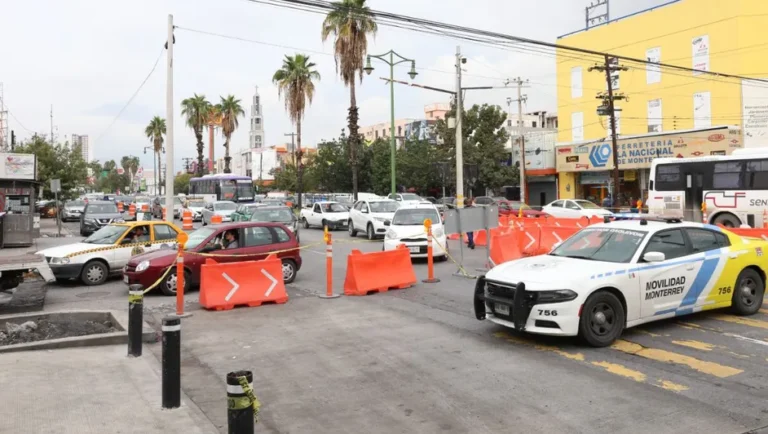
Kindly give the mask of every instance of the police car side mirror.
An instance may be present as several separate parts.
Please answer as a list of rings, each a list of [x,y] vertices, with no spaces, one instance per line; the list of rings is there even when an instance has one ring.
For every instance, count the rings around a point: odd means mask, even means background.
[[[647,262],[661,262],[665,260],[665,254],[661,252],[648,252],[643,255],[643,260]]]

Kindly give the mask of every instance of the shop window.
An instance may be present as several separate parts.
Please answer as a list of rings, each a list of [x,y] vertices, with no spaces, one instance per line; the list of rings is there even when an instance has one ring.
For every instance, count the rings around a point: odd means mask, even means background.
[[[753,189],[768,189],[768,160],[758,160],[754,161],[747,162],[747,178],[744,183]]]
[[[720,162],[714,164],[713,187],[715,189],[744,189],[742,174],[744,163],[736,161],[731,161],[729,162]]]

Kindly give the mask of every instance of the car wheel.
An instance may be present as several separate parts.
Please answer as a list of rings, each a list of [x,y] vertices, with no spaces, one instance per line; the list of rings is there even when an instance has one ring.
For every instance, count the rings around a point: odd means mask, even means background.
[[[374,240],[375,236],[373,225],[369,223],[367,226],[366,235],[367,235],[367,239],[370,241]]]
[[[160,288],[163,294],[167,296],[172,296],[176,295],[177,291],[177,270],[175,265],[171,265],[173,267],[160,285]],[[184,275],[184,293],[188,293],[190,286],[190,282],[191,276],[188,270],[185,270]]]
[[[729,213],[724,213],[718,215],[712,223],[716,225],[721,225],[728,228],[736,228],[740,227],[741,223],[740,219],[734,215]]]
[[[85,264],[81,272],[81,281],[87,286],[99,285],[105,282],[108,276],[108,266],[101,261],[95,260]]]
[[[751,315],[756,313],[761,308],[763,300],[765,287],[763,280],[758,272],[753,269],[750,268],[742,270],[738,277],[734,289],[733,287],[732,304],[731,308],[733,312],[738,315]]]
[[[615,295],[607,291],[598,291],[590,296],[584,305],[579,325],[579,334],[580,338],[590,345],[596,347],[604,347],[610,345],[622,334],[625,324],[625,314],[621,303]]]
[[[285,284],[290,284],[295,280],[296,274],[296,264],[293,260],[287,259],[282,260],[282,270],[283,280]]]
[[[310,226],[306,218],[302,218],[302,222],[305,230],[310,228]]]
[[[350,237],[356,237],[357,233],[357,232],[354,228],[354,226],[352,220],[349,220],[348,225],[348,229]]]

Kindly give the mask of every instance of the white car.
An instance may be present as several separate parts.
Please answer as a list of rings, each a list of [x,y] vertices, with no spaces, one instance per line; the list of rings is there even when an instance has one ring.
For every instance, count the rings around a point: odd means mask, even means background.
[[[638,219],[592,225],[578,232],[546,255],[525,258],[504,263],[492,269],[476,283],[474,305],[476,318],[530,333],[560,336],[579,336],[591,346],[607,346],[614,342],[625,329],[649,322],[710,309],[731,307],[736,314],[749,315],[758,312],[762,305],[768,264],[763,256],[768,247],[768,241],[744,238],[715,226],[677,220],[653,221]]]
[[[596,217],[613,216],[612,212],[606,209],[602,208],[590,201],[578,199],[569,199],[567,200],[558,200],[542,207],[542,211],[556,218],[575,218],[588,217],[586,218]]]
[[[222,222],[231,222],[231,214],[235,212],[238,205],[231,201],[215,201],[206,205],[202,212],[202,223],[204,226],[211,223],[211,219],[214,215],[218,215],[222,217]]]
[[[300,213],[301,222],[305,229],[315,226],[322,228],[327,226],[330,230],[346,228],[349,220],[349,212],[347,208],[340,203],[331,201],[322,201],[312,204],[310,207],[302,209]]]
[[[383,250],[394,250],[401,244],[409,248],[412,258],[426,258],[428,245],[427,235],[424,225],[424,221],[429,218],[432,222],[432,230],[433,238],[432,243],[433,257],[443,260],[447,259],[447,245],[445,231],[439,214],[435,206],[428,202],[422,202],[416,205],[401,205],[396,211],[385,235]]]
[[[81,242],[54,247],[36,253],[44,256],[57,280],[78,279],[86,285],[96,285],[104,283],[110,275],[119,275],[126,264],[133,255],[163,248],[176,248],[176,240],[179,230],[173,225],[160,221],[125,223],[113,223],[98,230]]]
[[[387,230],[387,226],[391,221],[395,212],[399,206],[399,202],[387,199],[379,199],[377,200],[360,200],[354,204],[349,213],[349,217],[348,228],[350,236],[355,237],[358,232],[365,232],[368,239],[371,240],[378,236],[384,236]]]
[[[412,193],[398,193],[394,194],[391,194],[386,197],[389,199],[394,200],[402,204],[407,205],[418,205],[425,201],[424,199],[417,195]]]
[[[203,210],[204,210],[206,206],[206,202],[202,199],[195,199],[193,198],[188,200],[186,203],[186,209],[192,212],[192,217],[193,221],[202,221]]]

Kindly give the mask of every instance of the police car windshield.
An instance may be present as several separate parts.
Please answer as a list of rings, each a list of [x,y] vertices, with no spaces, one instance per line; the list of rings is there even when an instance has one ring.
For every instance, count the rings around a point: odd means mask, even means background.
[[[604,227],[599,228],[587,228],[574,235],[549,254],[553,256],[565,257],[616,263],[628,263],[634,255],[638,247],[646,235],[646,232]]]

